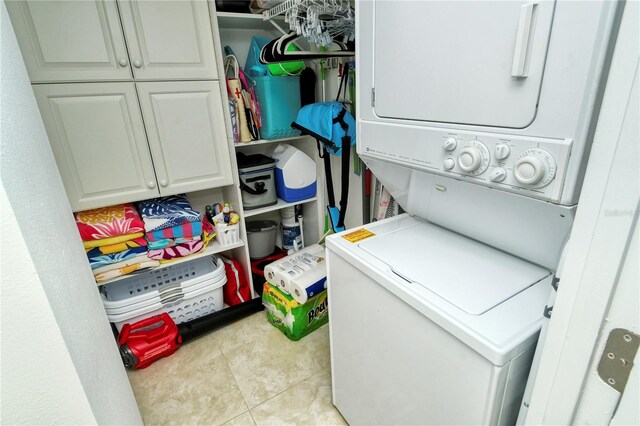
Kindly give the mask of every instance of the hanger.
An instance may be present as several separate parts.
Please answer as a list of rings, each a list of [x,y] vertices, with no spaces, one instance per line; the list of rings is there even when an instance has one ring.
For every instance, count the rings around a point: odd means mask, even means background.
[[[261,49],[260,58],[260,62],[264,64],[276,63],[289,61],[308,60],[328,58],[339,57],[348,57],[355,56],[354,50],[349,48],[349,44],[334,39],[332,44],[336,44],[341,49],[336,51],[288,51],[289,46],[297,39],[303,36],[291,32],[269,42]]]

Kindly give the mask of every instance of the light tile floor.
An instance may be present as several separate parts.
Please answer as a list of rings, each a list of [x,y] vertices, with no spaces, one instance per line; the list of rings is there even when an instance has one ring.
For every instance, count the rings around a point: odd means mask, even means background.
[[[129,371],[129,378],[145,424],[150,425],[162,424],[173,425],[197,424],[210,425],[345,425],[346,423],[331,402],[331,384],[329,350],[329,327],[326,325],[297,342],[292,342],[267,322],[265,312],[259,312],[183,345],[176,353],[153,364],[146,369]]]

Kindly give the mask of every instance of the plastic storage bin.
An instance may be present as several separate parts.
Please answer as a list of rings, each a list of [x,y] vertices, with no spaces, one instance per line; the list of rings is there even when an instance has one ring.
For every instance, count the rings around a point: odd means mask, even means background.
[[[108,319],[120,330],[125,323],[133,323],[164,312],[168,313],[177,324],[195,319],[222,309],[224,305],[222,287],[227,281],[223,263],[218,256],[195,259],[193,261],[158,269],[103,286],[101,290],[102,299]]]
[[[264,258],[272,254],[276,247],[277,232],[278,226],[276,222],[271,220],[256,220],[247,222],[247,235],[250,257],[252,259],[259,259]]]
[[[235,225],[220,225],[216,226],[216,238],[219,243],[223,246],[227,246],[238,243],[240,241],[239,232],[239,225],[237,224]]]
[[[250,78],[255,86],[256,95],[260,106],[262,120],[261,137],[264,139],[273,139],[291,137],[299,135],[300,131],[291,127],[291,123],[296,120],[297,114],[301,107],[300,92],[300,78],[297,76],[262,76]]]

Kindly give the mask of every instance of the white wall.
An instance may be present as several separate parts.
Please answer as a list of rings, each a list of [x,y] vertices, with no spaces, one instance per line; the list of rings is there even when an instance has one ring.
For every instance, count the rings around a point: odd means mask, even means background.
[[[2,263],[2,412],[4,423],[85,423],[96,421],[101,424],[141,424],[141,418],[90,270],[40,116],[4,2],[1,11],[1,109],[0,176],[9,206],[3,204]],[[20,239],[24,241],[29,254],[19,250]],[[56,421],[55,413],[65,412],[67,416]],[[65,405],[58,400],[68,394],[69,402]],[[14,227],[10,221],[5,225],[11,214],[15,215]],[[79,396],[78,382],[86,396]],[[36,330],[40,330],[48,338],[43,340]],[[15,223],[17,223],[21,237],[17,238]],[[26,403],[12,403],[22,397]],[[22,300],[23,305],[16,305],[16,300]]]
[[[2,212],[2,255],[1,259],[2,279],[1,326],[2,335],[1,394],[1,419],[4,424],[92,424],[96,422],[74,366],[24,241],[14,214],[3,187],[0,187],[0,205]]]

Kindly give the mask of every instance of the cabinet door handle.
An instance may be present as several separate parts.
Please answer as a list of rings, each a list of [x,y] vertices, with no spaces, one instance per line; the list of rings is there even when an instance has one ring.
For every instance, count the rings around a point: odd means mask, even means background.
[[[164,179],[160,181],[160,185],[163,187],[166,187],[168,184],[167,180]]]
[[[154,181],[148,181],[147,186],[151,189],[155,188],[156,184]]]
[[[133,65],[137,68],[141,68],[142,66],[142,62],[139,60],[134,60]]]
[[[126,58],[122,58],[118,61],[120,66],[125,67],[128,65],[128,60]]]

